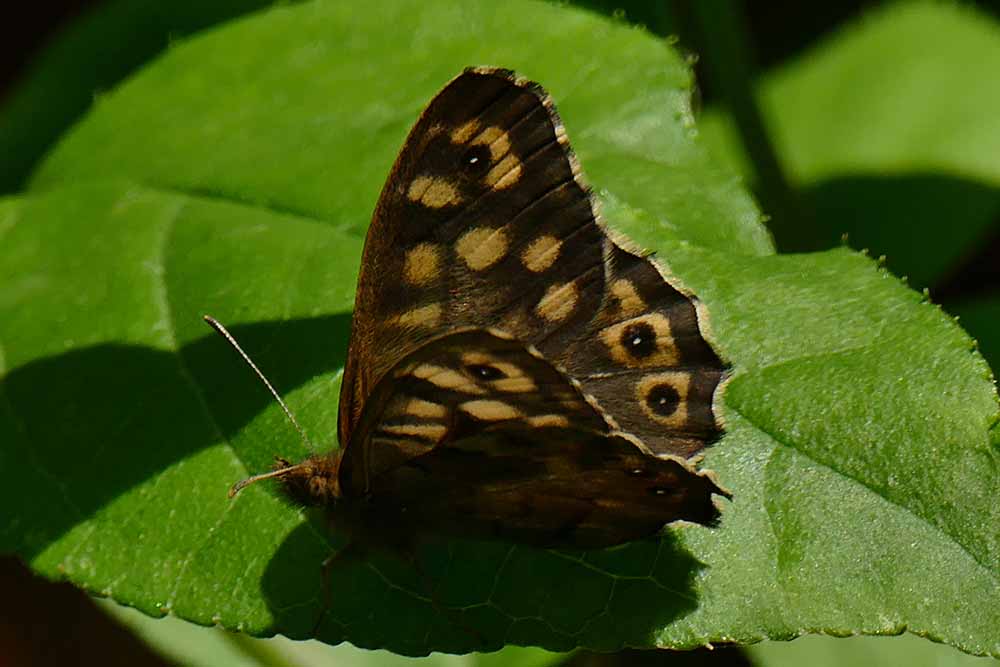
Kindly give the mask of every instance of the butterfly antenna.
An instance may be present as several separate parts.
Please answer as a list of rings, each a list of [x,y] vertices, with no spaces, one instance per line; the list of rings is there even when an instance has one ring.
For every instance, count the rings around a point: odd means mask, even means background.
[[[238,353],[254,372],[266,387],[282,409],[288,419],[297,431],[305,444],[312,453],[317,451],[304,430],[272,385],[252,360],[244,351],[235,339],[222,324],[209,315],[204,315],[203,319],[225,339]],[[251,482],[268,477],[276,476],[292,468],[280,470],[252,477],[239,483],[231,489],[230,496],[235,495],[242,487]]]

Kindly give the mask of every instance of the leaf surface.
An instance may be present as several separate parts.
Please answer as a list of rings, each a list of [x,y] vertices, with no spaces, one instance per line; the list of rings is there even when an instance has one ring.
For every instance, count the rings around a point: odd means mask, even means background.
[[[1000,654],[997,538],[996,400],[988,369],[960,328],[866,258],[844,251],[775,257],[749,196],[695,143],[688,106],[690,75],[681,58],[645,33],[574,9],[533,3],[451,5],[403,2],[374,6],[365,14],[323,3],[278,8],[186,41],[106,98],[55,150],[35,177],[33,193],[0,202],[0,370],[0,466],[17,472],[0,496],[5,506],[28,507],[0,520],[0,547],[25,555],[35,569],[145,611],[261,634],[309,635],[323,604],[319,564],[343,538],[285,504],[263,484],[229,502],[225,491],[237,478],[268,468],[272,454],[294,458],[306,453],[265,392],[199,318],[209,312],[225,322],[282,393],[314,438],[331,446],[364,223],[399,144],[422,105],[465,64],[511,66],[549,87],[611,224],[658,252],[675,276],[705,300],[716,342],[736,371],[725,398],[728,433],[705,460],[735,494],[719,529],[676,525],[661,539],[598,552],[539,551],[505,544],[430,542],[418,556],[447,614],[436,613],[426,581],[405,563],[379,556],[332,573],[333,604],[318,636],[410,654],[474,649],[473,626],[493,646],[505,643],[611,650],[625,645],[690,647],[710,642],[787,638],[807,631],[887,633],[906,628],[976,653]],[[383,26],[408,25],[405,40]]]
[[[916,2],[892,3],[866,13],[788,62],[762,75],[757,89],[761,112],[789,182],[797,189],[804,218],[774,227],[781,248],[799,251],[837,247],[844,236],[852,247],[887,257],[889,267],[919,288],[935,285],[957,270],[958,264],[981,250],[1000,214],[1000,87],[986,84],[1000,68],[1000,24],[995,17],[972,6],[921,0]],[[729,119],[714,109],[698,121],[708,146],[752,180],[753,166],[748,164]]]

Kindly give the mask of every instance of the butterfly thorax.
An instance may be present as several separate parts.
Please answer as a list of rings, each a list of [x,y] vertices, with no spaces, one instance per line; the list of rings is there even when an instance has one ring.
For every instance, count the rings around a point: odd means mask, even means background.
[[[293,467],[283,459],[276,460],[275,469],[287,469],[288,471],[281,479],[286,494],[296,503],[305,506],[329,506],[335,504],[342,496],[339,478],[339,473],[341,458],[339,450],[326,455],[313,455]]]

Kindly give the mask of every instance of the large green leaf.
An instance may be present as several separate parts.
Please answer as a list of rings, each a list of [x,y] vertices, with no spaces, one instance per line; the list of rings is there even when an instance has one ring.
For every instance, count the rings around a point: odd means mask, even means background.
[[[292,458],[305,453],[281,415],[226,347],[207,332],[199,317],[209,311],[230,325],[314,435],[335,433],[335,406],[365,220],[399,143],[423,102],[464,64],[489,63],[513,67],[549,86],[612,224],[659,252],[674,274],[704,298],[717,342],[736,370],[726,395],[727,434],[705,461],[735,493],[719,529],[676,525],[661,539],[598,552],[541,551],[504,544],[428,542],[418,556],[426,577],[387,556],[338,568],[331,574],[332,605],[318,636],[413,654],[480,647],[472,626],[487,642],[612,649],[624,645],[689,647],[709,642],[786,638],[807,631],[888,633],[908,629],[977,653],[1000,654],[997,529],[996,399],[987,368],[959,327],[866,259],[843,250],[813,255],[774,257],[750,199],[694,144],[687,105],[691,77],[678,55],[645,33],[569,8],[524,2],[451,6],[423,1],[374,6],[365,13],[336,4],[310,4],[270,11],[182,44],[106,99],[61,143],[34,179],[35,192],[0,204],[0,366],[5,374],[0,407],[0,464],[12,474],[0,502],[25,509],[0,519],[0,547],[22,553],[37,570],[143,610],[260,634],[309,635],[323,603],[319,564],[343,538],[299,514],[263,484],[227,501],[227,486],[281,454]]]
[[[92,113],[58,145],[34,176],[33,187],[42,188],[94,178],[124,177],[161,189],[241,201],[258,207],[312,216],[361,234],[393,158],[415,117],[434,92],[467,65],[500,64],[542,81],[556,98],[589,175],[606,192],[609,202],[626,208],[647,242],[662,235],[751,252],[768,252],[771,246],[749,197],[732,180],[713,168],[700,148],[691,141],[693,126],[688,104],[691,75],[683,61],[666,44],[637,29],[602,19],[582,10],[531,3],[498,10],[485,3],[456,6],[384,2],[362,13],[354,5],[320,4],[271,10],[264,18],[239,21],[220,34],[214,31],[177,45],[137,78],[97,103]],[[384,26],[406,26],[404,38]],[[636,162],[651,162],[651,169],[635,169]]]
[[[969,5],[923,1],[888,4],[839,30],[798,57],[763,76],[758,87],[760,105],[780,159],[792,184],[798,189],[806,219],[778,221],[775,230],[780,247],[796,250],[836,247],[845,234],[851,246],[887,256],[889,267],[921,287],[933,285],[970,253],[975,252],[1000,215],[1000,87],[988,84],[1000,68],[1000,23]],[[700,123],[706,140],[750,177],[753,171],[725,117],[713,110]]]
[[[561,665],[632,665],[637,657],[634,653],[592,654],[556,653],[510,646],[501,651],[487,654],[477,653],[460,656],[436,654],[421,658],[406,658],[381,651],[368,651],[343,644],[333,648],[316,641],[296,642],[280,637],[257,639],[215,628],[202,628],[172,617],[150,618],[134,610],[105,601],[100,606],[114,618],[132,630],[165,657],[188,667],[227,665],[231,667],[260,667],[282,665],[301,667],[317,667],[335,664],[339,667],[500,667],[504,665],[523,667],[555,667]],[[755,667],[794,667],[805,664],[815,667],[837,667],[843,665],[907,665],[913,667],[996,667],[996,660],[966,655],[949,646],[932,644],[915,636],[842,638],[812,635],[792,642],[766,641],[744,649]],[[642,655],[642,665],[732,665],[733,652],[717,648],[708,653],[702,652],[696,661],[694,653],[660,652]]]
[[[0,111],[0,185],[2,195],[19,190],[35,166],[61,134],[87,111],[96,95],[105,92],[165,49],[171,41],[237,16],[275,4],[275,0],[173,0],[166,4],[158,0],[104,0],[83,16],[58,31],[12,89],[5,92]],[[650,4],[642,0],[574,0],[574,4],[589,7],[607,14],[620,13],[624,7],[630,21],[642,23],[657,34],[665,35],[672,31],[668,4]],[[295,0],[278,0],[286,4]]]
[[[131,609],[107,602],[100,605],[108,614],[130,629],[155,650],[175,664],[191,667],[294,667],[415,667],[502,667],[513,664],[519,667],[553,667],[564,662],[566,654],[548,652],[541,649],[510,646],[498,652],[461,655],[432,654],[422,658],[411,658],[392,654],[384,650],[364,650],[345,644],[332,647],[317,641],[293,641],[279,636],[265,639],[251,637],[217,628],[203,628],[172,617],[151,618]]]
[[[791,642],[764,642],[749,648],[748,652],[755,667],[797,667],[806,663],[811,667],[840,667],[847,665],[928,667],[996,667],[997,663],[995,659],[964,655],[946,646],[931,644],[912,636],[898,637],[860,637],[842,638],[811,636]]]

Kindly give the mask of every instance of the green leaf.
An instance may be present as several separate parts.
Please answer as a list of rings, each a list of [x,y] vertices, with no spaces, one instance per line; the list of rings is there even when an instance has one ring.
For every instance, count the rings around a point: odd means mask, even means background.
[[[754,253],[772,251],[751,199],[692,142],[693,126],[688,103],[691,75],[683,60],[662,42],[637,29],[572,8],[529,2],[498,11],[484,1],[452,8],[440,3],[379,3],[363,13],[352,7],[287,7],[176,44],[156,64],[95,105],[95,109],[46,159],[31,183],[37,189],[94,178],[127,178],[156,188],[222,198],[316,218],[363,234],[375,198],[411,123],[435,91],[467,65],[501,64],[542,82],[554,97],[590,178],[615,202],[625,202],[641,223],[640,243],[661,235]],[[405,40],[383,29],[393,25],[409,26]],[[650,162],[651,169],[634,169],[637,161]]]
[[[812,667],[840,667],[844,665],[906,665],[910,667],[996,667],[997,660],[964,655],[947,646],[932,644],[912,636],[887,638],[881,637],[860,637],[842,638],[811,636],[790,643],[764,642],[749,648],[748,652],[755,667],[797,667],[806,663]]]
[[[887,255],[889,267],[919,286],[930,286],[978,246],[1000,212],[1000,86],[986,85],[1000,68],[1000,27],[995,18],[964,4],[920,1],[892,3],[841,29],[794,60],[764,75],[758,87],[761,110],[788,178],[800,191],[803,207],[812,217],[775,226],[780,247],[793,251],[836,247],[845,234],[853,248],[868,248],[875,255]],[[729,121],[716,111],[700,121],[706,142],[752,179],[753,165],[747,164]]]
[[[0,193],[16,192],[22,188],[33,168],[62,133],[88,110],[95,96],[106,91],[168,47],[171,42],[223,21],[273,5],[275,0],[218,0],[208,3],[198,0],[174,0],[167,4],[155,0],[107,0],[57,32],[13,88],[6,93],[0,111],[0,180]],[[649,4],[641,0],[579,0],[573,3],[612,15],[625,7],[629,21],[642,23],[657,34],[664,35],[674,32],[667,5]],[[297,0],[280,0],[286,4]],[[129,39],[119,39],[125,33]]]
[[[426,576],[387,556],[333,570],[330,609],[318,637],[411,654],[480,647],[471,626],[494,648],[502,643],[611,650],[625,645],[691,647],[710,642],[788,638],[807,631],[891,633],[905,628],[976,653],[999,654],[996,444],[988,439],[998,408],[988,369],[958,326],[866,259],[843,250],[805,256],[775,257],[749,197],[695,144],[688,108],[690,73],[675,52],[643,32],[569,8],[527,2],[450,5],[423,1],[350,8],[319,3],[276,9],[182,43],[102,102],[47,158],[29,195],[0,203],[0,369],[0,466],[17,472],[0,493],[0,503],[27,509],[0,518],[0,547],[20,553],[37,569],[151,614],[167,613],[256,635],[309,636],[324,603],[319,564],[344,537],[305,517],[261,484],[228,501],[225,490],[238,478],[269,467],[271,455],[302,456],[305,451],[266,394],[199,319],[207,311],[226,323],[287,399],[309,432],[331,444],[364,224],[403,136],[423,104],[465,64],[488,63],[514,67],[550,88],[611,223],[658,252],[673,273],[705,301],[716,341],[736,370],[724,400],[728,433],[705,460],[735,494],[719,529],[674,525],[662,539],[593,552],[540,551],[506,544],[430,541],[417,556]]]
[[[332,665],[340,667],[403,667],[417,665],[421,667],[500,667],[513,664],[523,667],[544,667],[561,664],[567,655],[536,649],[511,646],[490,654],[476,653],[462,656],[435,654],[422,658],[409,658],[392,654],[383,650],[363,650],[345,643],[334,647],[315,641],[294,641],[281,637],[259,639],[217,628],[205,628],[170,617],[155,619],[128,608],[103,600],[99,605],[104,611],[131,630],[153,648],[174,664],[190,667],[213,667],[219,665],[234,667],[321,667]]]
[[[972,349],[972,341],[936,308],[858,255],[841,250],[809,255],[732,259],[705,252],[673,256],[672,265],[712,308],[714,329],[738,370],[726,393],[728,437],[707,459],[738,492],[720,544],[712,544],[706,596],[713,601],[679,623],[693,631],[722,623],[733,640],[752,641],[765,627],[769,637],[793,636],[808,628],[835,634],[862,633],[889,634],[906,629],[978,653],[997,653],[998,565],[997,451],[988,434],[997,421],[996,399],[988,367]],[[742,502],[754,509],[739,513]]]

